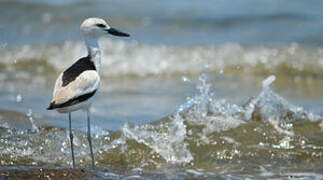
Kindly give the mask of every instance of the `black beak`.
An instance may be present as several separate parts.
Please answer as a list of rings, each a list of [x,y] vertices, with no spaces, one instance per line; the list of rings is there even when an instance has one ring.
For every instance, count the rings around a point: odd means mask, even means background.
[[[116,36],[129,37],[130,35],[126,33],[120,31],[114,28],[110,28],[106,30],[108,33]]]

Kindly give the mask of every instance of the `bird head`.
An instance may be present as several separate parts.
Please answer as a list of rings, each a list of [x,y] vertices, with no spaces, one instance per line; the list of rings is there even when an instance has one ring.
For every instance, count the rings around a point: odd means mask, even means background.
[[[129,37],[130,35],[114,28],[109,25],[106,21],[100,18],[88,18],[83,21],[80,27],[81,32],[84,37],[91,38],[98,38],[105,35],[110,34],[116,36]]]

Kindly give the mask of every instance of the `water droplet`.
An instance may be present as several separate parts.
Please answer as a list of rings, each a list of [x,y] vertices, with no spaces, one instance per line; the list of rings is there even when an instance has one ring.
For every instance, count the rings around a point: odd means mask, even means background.
[[[25,114],[29,117],[33,116],[32,115],[32,109],[29,109],[27,114]]]
[[[192,129],[190,129],[187,134],[189,135],[193,135],[193,133]]]
[[[32,115],[32,109],[29,109],[27,114],[25,115],[27,115],[30,122],[32,126],[32,131],[35,132],[39,132],[39,130],[34,121]]]
[[[207,71],[210,67],[209,63],[206,63],[204,66],[204,67]]]
[[[241,152],[237,149],[235,149],[234,152],[235,154],[239,154]]]
[[[266,79],[262,81],[262,84],[263,88],[269,87],[275,80],[276,78],[276,76],[272,75],[266,78]]]
[[[16,103],[21,103],[23,101],[23,97],[20,93],[18,94],[17,94],[15,99]]]
[[[191,82],[191,81],[188,77],[184,76],[183,75],[182,80],[185,82]]]

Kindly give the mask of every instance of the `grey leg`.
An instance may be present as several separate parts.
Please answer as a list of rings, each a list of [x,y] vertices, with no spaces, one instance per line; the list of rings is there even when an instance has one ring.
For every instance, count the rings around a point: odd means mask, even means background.
[[[75,162],[74,155],[73,140],[72,126],[71,119],[71,113],[69,113],[69,134],[70,138],[71,150],[72,156],[73,168],[75,168]]]
[[[88,107],[87,112],[87,120],[88,130],[87,134],[88,132],[87,136],[90,148],[91,157],[92,161],[92,166],[93,170],[95,167],[94,156],[92,147],[91,134],[90,119],[90,111]]]

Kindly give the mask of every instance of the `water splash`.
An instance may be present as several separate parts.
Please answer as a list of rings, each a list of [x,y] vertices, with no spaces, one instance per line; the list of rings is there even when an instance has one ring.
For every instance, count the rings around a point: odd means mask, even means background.
[[[140,143],[144,144],[149,147],[153,149],[157,153],[163,157],[168,163],[173,163],[177,164],[188,163],[194,159],[190,152],[187,148],[187,144],[184,141],[186,134],[186,128],[181,117],[175,115],[171,122],[167,124],[158,126],[146,125],[140,127],[136,126],[131,127],[129,124],[123,125],[122,130],[123,136],[129,139],[133,139]]]
[[[276,80],[276,76],[272,75],[266,78],[266,79],[262,81],[262,85],[263,89],[268,88],[269,88],[270,85]]]
[[[32,126],[32,131],[35,132],[39,132],[39,129],[35,123],[33,117],[32,118],[33,113],[32,115],[32,109],[29,109],[27,114],[26,114],[28,118],[28,119],[30,122]]]
[[[216,99],[213,92],[211,88],[212,86],[208,81],[208,73],[203,73],[199,78],[199,83],[196,87],[199,92],[195,96],[179,107],[177,113],[185,113],[185,120],[192,125],[200,125],[204,126],[203,130],[201,135],[206,142],[208,142],[206,136],[214,132],[218,132],[225,131],[229,129],[234,128],[240,125],[243,121],[234,117],[236,114],[240,113],[244,110],[237,105],[228,103],[224,100]]]
[[[313,114],[313,113],[307,111],[300,107],[295,106],[291,104],[286,100],[274,92],[269,86],[275,81],[276,77],[274,76],[270,76],[262,81],[263,88],[262,92],[255,98],[251,99],[250,102],[245,105],[245,117],[248,121],[254,118],[260,118],[265,121],[269,121],[272,122],[276,120],[280,122],[285,121],[289,122],[291,121],[308,119],[312,121],[318,121],[321,117]]]
[[[227,102],[225,99],[216,99],[211,89],[211,85],[207,79],[207,73],[203,73],[199,78],[200,83],[197,86],[198,93],[193,98],[189,98],[187,102],[180,106],[177,111],[177,114],[183,114],[185,117],[185,121],[192,125],[198,125],[204,127],[200,136],[208,144],[208,140],[207,136],[215,132],[222,132],[239,126],[246,123],[247,121],[260,120],[264,122],[269,122],[275,129],[278,133],[290,136],[294,136],[292,125],[289,128],[287,122],[292,122],[296,120],[307,119],[311,121],[316,121],[321,119],[321,117],[313,114],[313,113],[305,111],[303,108],[292,105],[288,101],[281,97],[272,90],[271,90],[270,85],[275,81],[276,77],[272,75],[262,81],[262,85],[263,89],[257,97],[252,99],[243,106]]]

